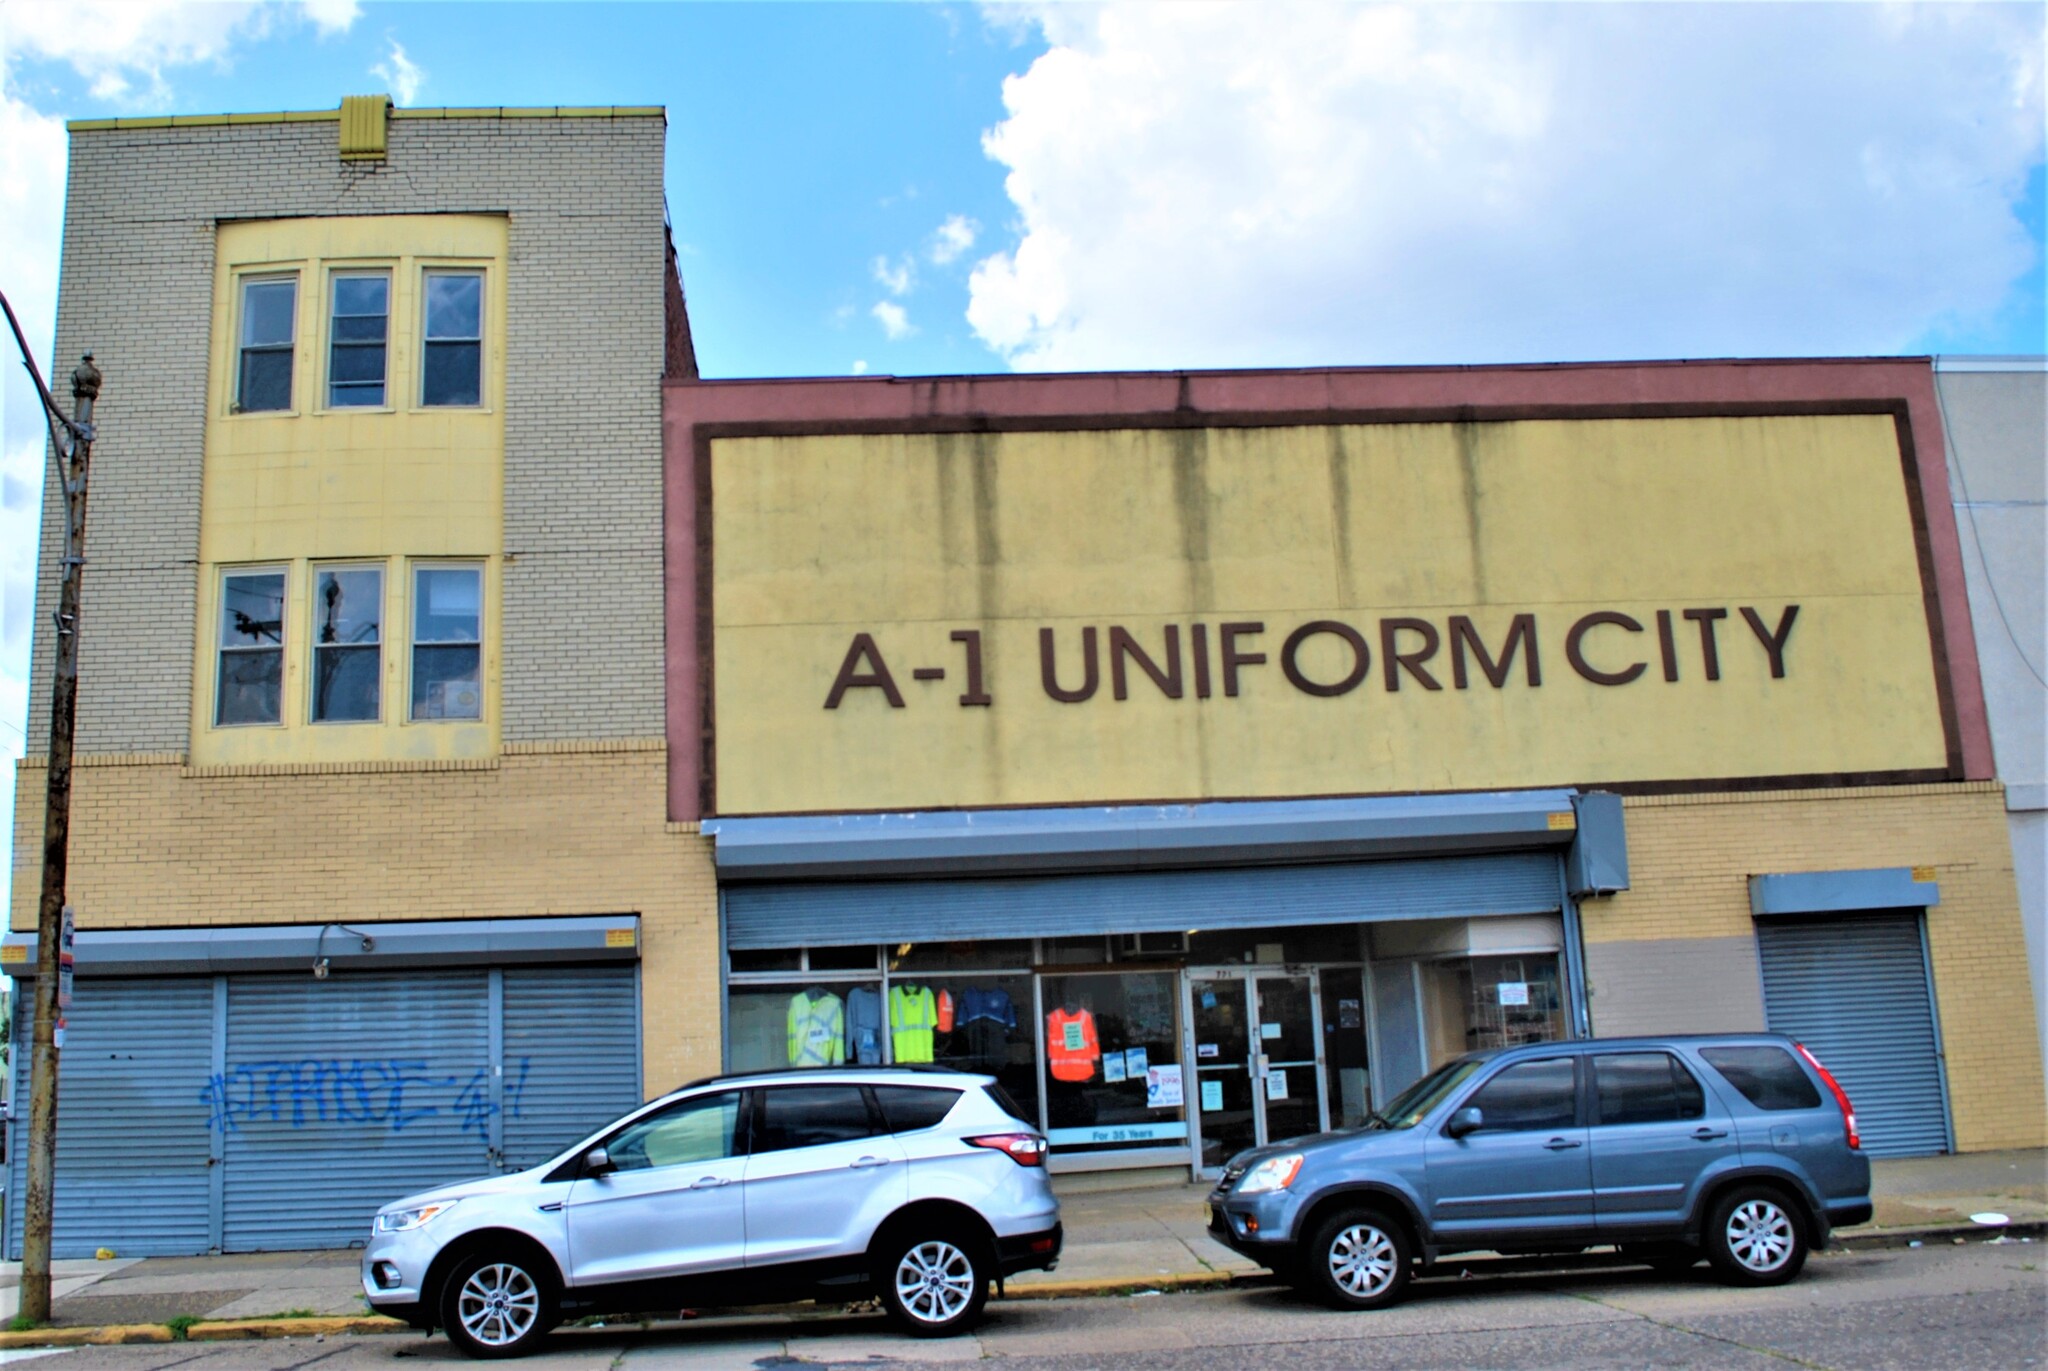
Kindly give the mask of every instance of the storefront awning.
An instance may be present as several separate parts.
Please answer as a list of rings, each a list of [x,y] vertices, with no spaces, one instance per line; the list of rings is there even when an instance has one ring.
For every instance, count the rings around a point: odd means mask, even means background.
[[[1553,790],[1291,801],[708,819],[701,831],[716,838],[715,858],[721,882],[1146,870],[1273,863],[1322,862],[1564,847],[1576,836],[1575,791]]]

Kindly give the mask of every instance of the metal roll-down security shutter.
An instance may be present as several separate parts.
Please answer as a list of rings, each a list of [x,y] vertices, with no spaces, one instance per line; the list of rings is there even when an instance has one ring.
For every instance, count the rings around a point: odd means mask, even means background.
[[[304,974],[229,977],[225,1063],[217,1116],[224,1136],[223,1251],[244,1251],[343,1247],[366,1240],[375,1210],[406,1194],[489,1172],[492,1101],[488,971],[336,975],[322,982]]]
[[[502,973],[503,1051],[502,1167],[510,1172],[537,1166],[641,1102],[639,1015],[633,965],[606,965],[555,969],[507,969]]]
[[[1924,1155],[1948,1151],[1950,1144],[1942,1066],[1920,911],[1761,919],[1757,926],[1768,1028],[1804,1043],[1840,1082],[1856,1110],[1865,1151],[1877,1157]]]
[[[67,1020],[66,1042],[60,1054],[57,1181],[53,1198],[53,1256],[90,1259],[102,1245],[125,1257],[204,1253],[209,1243],[209,1111],[205,1098],[210,1073],[214,994],[212,977],[148,981],[81,981]],[[6,1244],[9,1257],[20,1256],[26,1179],[34,981],[18,981],[12,1040],[13,1083]]]

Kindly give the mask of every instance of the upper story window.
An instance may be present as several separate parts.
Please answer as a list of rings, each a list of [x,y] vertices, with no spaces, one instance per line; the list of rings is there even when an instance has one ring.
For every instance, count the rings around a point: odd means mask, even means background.
[[[297,281],[295,277],[246,278],[242,284],[239,362],[236,399],[237,409],[247,412],[290,410],[292,402],[292,367]]]
[[[280,569],[231,572],[223,575],[218,644],[218,681],[216,693],[216,721],[217,725],[278,724],[281,720],[286,573]]]
[[[481,715],[482,568],[472,565],[427,565],[414,568],[411,716],[414,720],[479,719]]]
[[[425,406],[476,406],[481,404],[483,275],[477,272],[433,271],[425,276],[425,312],[421,404]]]
[[[383,573],[380,567],[319,567],[314,577],[312,698],[309,715],[312,722],[371,722],[380,717],[381,625],[383,614]]]
[[[387,347],[390,306],[390,277],[383,273],[336,274],[332,279],[332,307],[329,336],[329,407],[383,406],[386,402]]]

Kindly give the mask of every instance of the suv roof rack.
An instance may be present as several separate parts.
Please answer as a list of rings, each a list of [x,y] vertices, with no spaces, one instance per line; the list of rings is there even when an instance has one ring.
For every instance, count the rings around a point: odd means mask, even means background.
[[[832,1071],[866,1073],[887,1072],[960,1076],[985,1073],[968,1073],[949,1065],[934,1063],[900,1063],[892,1064],[770,1068],[713,1075],[690,1081],[668,1093],[716,1084],[779,1076],[788,1076]]]

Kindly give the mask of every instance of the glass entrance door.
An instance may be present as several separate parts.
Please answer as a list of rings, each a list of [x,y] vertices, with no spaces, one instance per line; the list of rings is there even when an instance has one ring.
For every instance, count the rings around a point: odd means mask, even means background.
[[[1195,1099],[1200,1121],[1198,1165],[1206,1173],[1217,1173],[1232,1155],[1245,1149],[1321,1130],[1328,1122],[1315,973],[1247,968],[1190,972],[1190,1023],[1194,1033]]]

